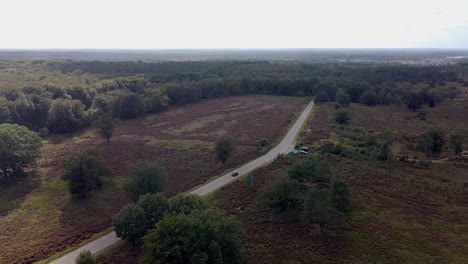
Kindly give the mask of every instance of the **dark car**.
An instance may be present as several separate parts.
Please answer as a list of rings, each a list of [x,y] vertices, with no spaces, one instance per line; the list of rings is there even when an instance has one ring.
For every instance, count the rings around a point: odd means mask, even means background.
[[[235,171],[230,175],[233,177],[235,177],[239,175],[240,174],[236,171]]]

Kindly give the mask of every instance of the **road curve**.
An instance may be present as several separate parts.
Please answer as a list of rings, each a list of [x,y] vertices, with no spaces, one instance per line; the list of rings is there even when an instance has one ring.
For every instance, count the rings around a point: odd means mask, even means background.
[[[293,149],[295,144],[296,138],[307,119],[313,108],[314,104],[313,99],[307,106],[279,144],[273,148],[266,154],[234,170],[240,173],[238,177],[232,177],[230,172],[211,181],[197,188],[190,193],[192,194],[196,194],[201,196],[206,195],[235,180],[272,161],[280,154],[285,154],[291,152]],[[89,250],[93,253],[97,253],[110,246],[120,241],[115,232],[112,232],[91,242],[49,263],[52,264],[71,264],[75,263],[75,260],[79,253],[85,250]]]

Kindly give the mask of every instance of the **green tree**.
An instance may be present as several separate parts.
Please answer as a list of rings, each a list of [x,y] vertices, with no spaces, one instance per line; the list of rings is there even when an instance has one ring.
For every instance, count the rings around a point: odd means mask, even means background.
[[[222,137],[216,142],[215,151],[217,159],[223,163],[224,164],[229,158],[234,150],[234,145],[231,138],[227,137]]]
[[[454,151],[455,155],[460,155],[463,151],[464,150],[463,146],[466,142],[466,134],[459,131],[456,131],[450,135],[449,142],[449,143],[451,147]]]
[[[424,103],[424,99],[420,93],[415,92],[411,92],[406,98],[406,106],[414,112],[422,107]]]
[[[12,121],[10,110],[10,107],[11,103],[3,97],[0,96],[0,124],[3,123],[8,123]]]
[[[336,182],[333,184],[332,191],[332,199],[333,205],[338,211],[343,212],[347,212],[351,209],[350,208],[349,194],[347,186],[344,182]]]
[[[169,212],[173,214],[190,214],[195,211],[199,210],[203,210],[209,208],[209,205],[207,201],[203,198],[197,195],[189,194],[187,195],[178,195],[169,199]]]
[[[379,103],[379,98],[376,92],[371,90],[369,91],[367,91],[362,94],[359,99],[360,103],[370,106],[373,106]]]
[[[150,193],[140,196],[139,201],[138,199],[137,205],[141,207],[144,210],[148,225],[148,229],[153,228],[156,224],[158,222],[165,216],[169,209],[169,204],[165,196],[161,193],[155,194],[148,194]]]
[[[311,180],[315,180],[321,182],[325,182],[329,180],[330,171],[328,165],[322,162],[316,158],[312,159],[302,160],[296,162],[292,165],[288,171],[288,175],[290,178],[299,182],[306,182]]]
[[[85,121],[84,105],[80,101],[76,100],[64,100],[61,99],[53,101],[49,111],[48,122],[48,128],[51,133],[66,133],[75,131],[80,128],[84,125]]]
[[[8,183],[17,175],[21,174],[23,166],[33,163],[40,156],[41,140],[39,136],[34,132],[30,131],[28,128],[14,124],[0,124],[0,166],[2,174],[0,178],[0,182],[4,182]]]
[[[145,108],[146,112],[153,113],[157,113],[163,111],[167,109],[169,104],[169,98],[158,90],[151,89],[145,91],[145,99],[144,97]]]
[[[319,91],[319,92],[315,94],[314,100],[317,104],[318,103],[328,102],[329,100],[328,94],[324,91]]]
[[[234,264],[242,262],[242,239],[241,241],[242,229],[240,223],[232,217],[217,209],[209,209],[196,212],[190,216],[182,214],[169,215],[159,222],[155,228],[144,238],[144,248],[145,250],[144,263],[161,263],[184,264],[209,263],[229,263]]]
[[[136,241],[140,239],[147,233],[148,229],[148,223],[145,214],[144,210],[139,206],[135,204],[128,204],[117,214],[113,217],[113,223],[114,229],[118,237],[128,241],[134,246]]]
[[[113,136],[113,133],[118,124],[118,120],[113,118],[110,114],[104,113],[106,114],[102,114],[95,122],[94,125],[99,131],[102,137],[105,138],[109,142],[111,137]]]
[[[142,115],[145,109],[144,103],[142,99],[138,94],[130,93],[118,93],[114,100],[112,104],[112,109],[115,116],[121,119],[128,119],[135,118]]]
[[[348,106],[350,103],[350,98],[349,94],[344,91],[344,90],[340,88],[337,92],[336,95],[336,102],[337,102],[342,106]]]
[[[75,264],[95,264],[96,262],[95,258],[91,252],[92,251],[87,250],[83,250],[77,257],[75,261]]]
[[[164,188],[166,173],[164,169],[157,165],[146,162],[141,162],[134,166],[130,173],[130,179],[128,183],[128,188],[133,198],[136,202],[140,196],[149,193],[155,193],[162,192]]]
[[[417,145],[420,150],[424,152],[427,156],[440,154],[443,150],[446,143],[443,132],[442,131],[437,129],[433,129],[433,130],[428,131],[418,136],[417,141]]]
[[[293,180],[287,177],[278,177],[277,179],[269,183],[263,190],[261,194],[261,198],[263,203],[271,209],[274,213],[279,214],[285,213],[285,212],[296,209],[300,205],[301,199],[301,184],[295,180]]]
[[[303,206],[302,219],[305,223],[311,224],[315,224],[319,225],[322,234],[332,226],[340,222],[343,215],[333,206],[332,195],[331,191],[327,189],[320,190],[311,190],[306,196],[304,200]]]
[[[349,122],[351,118],[349,112],[345,110],[341,109],[337,111],[336,110],[335,117],[335,121],[339,124],[345,125],[350,123]]]
[[[101,187],[102,183],[101,177],[110,174],[110,172],[106,167],[104,163],[95,151],[88,150],[71,157],[64,162],[62,166],[62,179],[70,181],[70,191],[73,195],[77,195],[81,198],[86,198],[91,190]]]

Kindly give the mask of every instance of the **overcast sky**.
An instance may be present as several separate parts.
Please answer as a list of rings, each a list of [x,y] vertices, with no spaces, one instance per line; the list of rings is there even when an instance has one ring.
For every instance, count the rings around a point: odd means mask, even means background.
[[[67,49],[84,48],[110,48],[133,49],[186,48],[468,48],[468,0],[287,0],[283,1],[241,0],[85,0],[0,0],[0,48],[63,48]]]

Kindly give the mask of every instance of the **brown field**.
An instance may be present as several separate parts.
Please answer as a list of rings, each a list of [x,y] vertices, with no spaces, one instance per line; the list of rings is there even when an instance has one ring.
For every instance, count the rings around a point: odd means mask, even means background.
[[[463,193],[456,183],[460,180],[468,180],[468,167],[454,167],[446,168],[441,165],[436,165],[430,170],[419,170],[397,162],[376,168],[363,163],[345,159],[329,158],[330,162],[342,169],[342,173],[336,177],[346,180],[349,186],[353,209],[334,236],[323,239],[314,227],[303,225],[298,220],[274,217],[258,200],[258,194],[264,185],[287,168],[287,159],[254,172],[254,187],[250,188],[242,181],[236,182],[216,193],[215,198],[220,206],[240,219],[244,227],[245,263],[465,263],[468,258],[468,225],[466,218],[468,211],[468,188]],[[448,180],[445,173],[457,176]]]
[[[111,226],[111,216],[130,200],[123,187],[130,167],[140,160],[154,161],[167,169],[168,173],[166,195],[171,196],[189,189],[204,182],[210,178],[260,155],[262,150],[258,147],[258,139],[266,138],[271,142],[278,140],[305,105],[307,98],[261,96],[242,96],[205,101],[197,104],[173,108],[167,112],[121,123],[110,143],[106,142],[91,131],[84,131],[75,135],[55,136],[50,138],[43,149],[43,156],[34,175],[19,180],[17,184],[8,188],[2,187],[0,194],[0,244],[9,246],[0,248],[0,263],[31,263],[48,257],[89,238],[94,234],[102,231]],[[67,189],[67,183],[59,178],[60,164],[66,157],[86,149],[97,149],[112,171],[112,175],[104,179],[105,184],[103,188],[93,192],[90,198],[80,201],[71,198]],[[234,156],[223,166],[214,159],[213,146],[217,138],[225,134],[230,135],[234,140],[236,147]]]
[[[285,174],[288,166],[296,159],[305,157],[290,156],[281,158],[269,165],[253,172],[253,187],[248,187],[244,180],[234,182],[215,193],[212,198],[217,205],[239,219],[244,227],[245,263],[272,263],[277,264],[316,263],[466,263],[468,259],[468,222],[465,218],[468,214],[468,165],[434,164],[428,169],[420,168],[414,164],[395,161],[385,163],[362,161],[333,156],[325,158],[338,170],[334,177],[347,182],[353,207],[352,212],[346,216],[345,220],[332,237],[321,237],[315,227],[302,224],[297,218],[291,216],[284,218],[272,215],[259,201],[259,194],[264,186],[278,175]],[[323,140],[329,140],[340,133],[348,133],[355,128],[362,128],[379,132],[386,128],[398,130],[411,134],[417,134],[432,126],[443,124],[442,128],[448,133],[452,127],[468,125],[463,122],[464,106],[455,101],[449,101],[433,109],[427,109],[430,123],[404,119],[415,114],[403,107],[368,107],[354,104],[349,107],[353,117],[349,130],[340,131],[331,118],[334,110],[334,104],[324,104],[315,109],[300,140],[307,145],[318,145]],[[135,263],[142,253],[140,247],[133,248],[126,243],[117,247],[110,249],[99,256],[98,263],[104,264],[117,263],[127,264]]]

